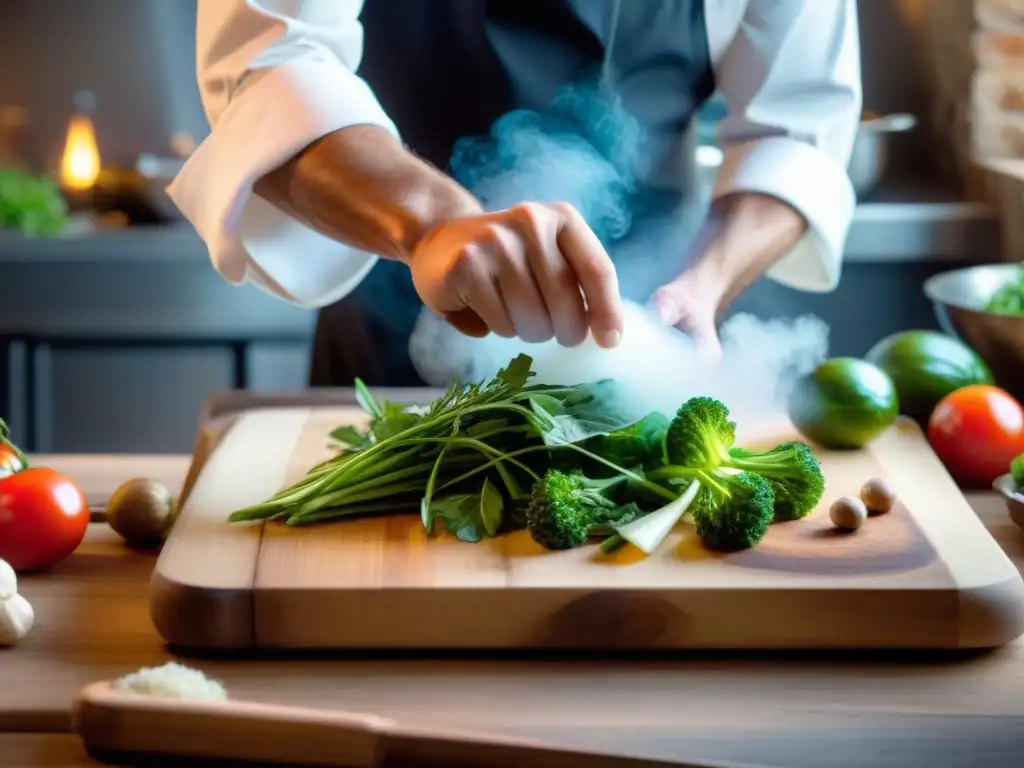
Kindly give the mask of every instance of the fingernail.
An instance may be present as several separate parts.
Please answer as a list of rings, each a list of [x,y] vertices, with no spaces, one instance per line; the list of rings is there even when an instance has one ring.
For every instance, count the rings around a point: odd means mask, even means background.
[[[610,348],[618,346],[621,340],[621,332],[617,330],[610,330],[601,335],[601,345],[607,348]]]

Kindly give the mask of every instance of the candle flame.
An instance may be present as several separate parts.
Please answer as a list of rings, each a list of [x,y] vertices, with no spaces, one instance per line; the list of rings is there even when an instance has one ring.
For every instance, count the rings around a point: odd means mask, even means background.
[[[93,188],[100,174],[101,161],[92,120],[86,115],[76,115],[70,120],[60,169],[60,182],[64,188],[74,191],[87,191]]]

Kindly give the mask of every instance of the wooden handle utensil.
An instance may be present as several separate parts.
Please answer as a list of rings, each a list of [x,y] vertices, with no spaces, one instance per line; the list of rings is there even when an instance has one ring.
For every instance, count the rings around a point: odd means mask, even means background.
[[[74,707],[74,728],[92,754],[135,755],[160,755],[189,758],[246,760],[300,766],[350,766],[354,768],[376,768],[380,766],[444,766],[448,768],[652,768],[672,766],[679,768],[728,768],[718,763],[668,761],[594,753],[491,734],[411,728],[378,716],[232,700],[217,701],[173,699],[120,691],[106,681],[87,686],[80,693]]]

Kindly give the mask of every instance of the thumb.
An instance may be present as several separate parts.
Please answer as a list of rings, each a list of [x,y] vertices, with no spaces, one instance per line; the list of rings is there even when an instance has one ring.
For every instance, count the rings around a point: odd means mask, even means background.
[[[661,287],[652,295],[648,303],[659,319],[666,325],[676,325],[683,319],[684,313],[683,303],[677,296],[671,283]]]
[[[693,342],[699,359],[708,364],[717,364],[722,358],[723,352],[715,324],[713,312],[678,288],[678,283],[670,283],[659,288],[652,296],[649,303],[661,321],[668,325],[675,326],[687,334]]]

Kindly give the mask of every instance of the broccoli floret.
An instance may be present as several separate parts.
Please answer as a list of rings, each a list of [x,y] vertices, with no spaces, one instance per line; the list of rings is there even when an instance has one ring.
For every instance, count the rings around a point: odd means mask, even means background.
[[[526,526],[537,543],[549,550],[560,550],[578,547],[586,543],[590,535],[604,527],[628,522],[637,516],[637,508],[634,504],[621,505],[609,498],[608,493],[626,478],[621,476],[605,480],[593,480],[579,473],[567,474],[557,470],[550,470],[533,486],[530,502],[526,510]]]
[[[1009,468],[1012,479],[1018,491],[1024,492],[1024,452],[1012,460]]]
[[[730,449],[729,457],[721,466],[759,474],[771,484],[774,495],[774,521],[796,520],[803,518],[816,508],[824,493],[825,482],[820,463],[809,446],[801,442],[793,441],[781,444],[768,451],[759,453],[739,448]]]
[[[755,473],[745,472],[733,475],[720,472],[711,473],[701,472],[696,479],[702,484],[691,512],[698,534],[709,549],[721,551],[736,551],[753,547],[764,537],[773,519],[775,500],[771,484],[763,477]]]
[[[810,513],[819,503],[824,493],[824,479],[819,462],[808,445],[797,441],[784,443],[766,452],[756,452],[735,447],[736,425],[731,419],[729,409],[717,399],[706,397],[694,397],[683,404],[670,424],[665,441],[665,457],[669,464],[707,472],[728,468],[761,475],[771,484],[775,501],[774,521],[800,519]]]
[[[667,430],[665,438],[665,457],[668,463],[692,468],[712,470],[728,457],[728,451],[736,440],[736,424],[729,418],[730,412],[722,402],[710,397],[694,397],[685,402],[678,410]]]

